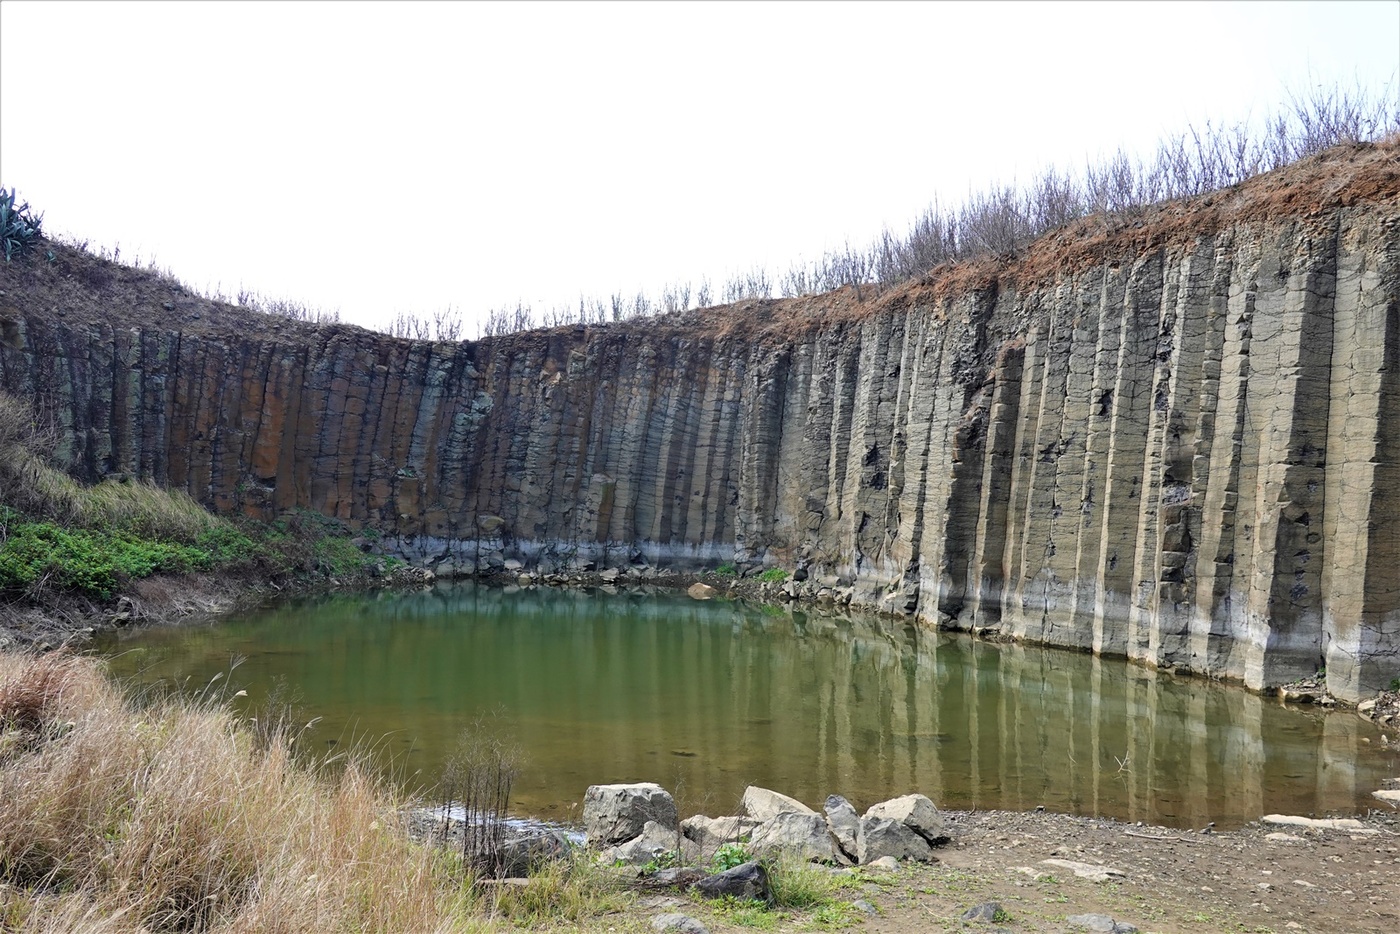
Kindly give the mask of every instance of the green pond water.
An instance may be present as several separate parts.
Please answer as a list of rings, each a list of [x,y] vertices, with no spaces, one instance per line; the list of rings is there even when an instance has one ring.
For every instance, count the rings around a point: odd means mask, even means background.
[[[130,632],[101,644],[115,674],[134,685],[173,684],[197,692],[222,672],[235,708],[252,716],[281,683],[315,725],[299,742],[334,753],[352,742],[370,742],[410,790],[433,789],[464,727],[489,714],[523,751],[511,811],[567,821],[590,783],[657,781],[675,793],[682,813],[732,813],[749,783],[780,790],[819,808],[828,793],[842,793],[861,809],[889,797],[918,790],[946,809],[1045,809],[1186,827],[1233,826],[1271,812],[1311,815],[1364,813],[1383,778],[1400,774],[1400,761],[1373,725],[1351,713],[1293,709],[1233,687],[1160,675],[1126,662],[1063,651],[992,644],[867,617],[686,598],[684,594],[503,588],[461,583],[408,594],[343,595],[292,603],[215,625]]]

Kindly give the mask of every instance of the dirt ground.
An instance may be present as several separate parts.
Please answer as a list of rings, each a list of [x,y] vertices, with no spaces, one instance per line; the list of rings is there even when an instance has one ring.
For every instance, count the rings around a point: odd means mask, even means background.
[[[944,812],[954,841],[938,850],[937,865],[902,864],[897,871],[855,870],[841,898],[869,904],[849,913],[849,930],[883,934],[942,931],[1063,932],[1093,930],[1067,921],[1073,916],[1096,913],[1143,932],[1400,932],[1400,814],[1382,805],[1356,830],[1322,830],[1255,823],[1233,832],[1183,831],[1048,813]],[[650,919],[664,912],[682,912],[701,922],[712,934],[753,930],[760,926],[693,897],[652,897],[603,929],[651,930]],[[1122,875],[1099,883],[1075,876],[1072,870],[1042,864],[1048,858],[1103,865]],[[769,929],[810,930],[835,926],[827,919],[792,911]],[[963,921],[963,912],[989,902],[1001,905],[1000,921]]]

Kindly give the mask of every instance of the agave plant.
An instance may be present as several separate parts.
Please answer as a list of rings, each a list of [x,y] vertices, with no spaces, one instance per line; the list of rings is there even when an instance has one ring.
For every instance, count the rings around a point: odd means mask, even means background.
[[[28,204],[23,202],[16,206],[16,191],[0,187],[0,236],[3,240],[3,246],[6,263],[14,258],[22,255],[36,244],[42,235],[42,214],[34,217]]]

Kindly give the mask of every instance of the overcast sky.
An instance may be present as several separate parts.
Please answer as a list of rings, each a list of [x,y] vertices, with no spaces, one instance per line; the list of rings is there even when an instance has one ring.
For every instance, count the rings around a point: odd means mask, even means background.
[[[714,285],[755,263],[777,272],[846,241],[862,246],[887,225],[900,229],[936,196],[954,202],[969,190],[1124,146],[1139,152],[1191,121],[1239,119],[1277,105],[1285,89],[1319,81],[1379,90],[1400,71],[1400,0],[1354,3],[615,3],[67,3],[6,1],[0,4],[0,182],[43,211],[49,231],[121,249],[122,259],[152,259],[198,289],[249,289],[340,311],[344,320],[383,328],[400,310],[424,315],[454,305],[472,324],[492,307],[523,301],[545,306],[708,276]]]

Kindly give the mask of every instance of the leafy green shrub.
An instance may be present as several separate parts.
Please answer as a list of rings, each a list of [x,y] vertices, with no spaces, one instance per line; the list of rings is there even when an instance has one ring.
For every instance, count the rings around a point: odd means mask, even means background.
[[[206,552],[213,563],[217,565],[229,565],[249,562],[258,556],[259,550],[257,543],[240,529],[228,523],[220,523],[212,526],[199,536],[196,542],[197,547]]]
[[[715,569],[714,574],[722,576],[735,576],[737,572],[736,566],[731,562],[727,562],[720,565]]]
[[[317,570],[335,576],[349,576],[362,572],[369,560],[368,556],[347,538],[327,536],[316,541],[313,548]]]
[[[113,596],[123,579],[143,578],[160,571],[180,573],[210,567],[209,554],[201,549],[176,543],[145,539],[116,532],[86,529],[66,530],[49,523],[20,522],[6,525],[7,536],[0,550],[0,590],[31,592],[52,585],[104,598]]]
[[[758,580],[765,583],[778,583],[786,581],[790,575],[785,569],[773,567],[764,571],[759,575]]]
[[[740,865],[751,860],[752,856],[743,844],[736,842],[729,842],[721,845],[712,858],[711,864],[715,872],[722,872]]]
[[[37,245],[42,235],[42,214],[34,217],[28,203],[21,203],[16,207],[16,191],[0,187],[0,240],[2,240],[6,263],[21,256]]]

